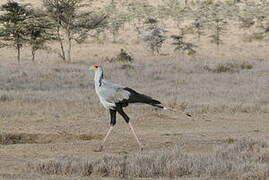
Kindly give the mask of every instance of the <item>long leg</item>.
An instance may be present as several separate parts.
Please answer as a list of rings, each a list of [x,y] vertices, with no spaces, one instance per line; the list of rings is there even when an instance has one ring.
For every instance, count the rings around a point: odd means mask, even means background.
[[[102,143],[100,147],[97,151],[102,151],[105,143],[113,128],[116,123],[116,110],[111,110],[110,108],[110,116],[111,118],[110,127],[105,137],[104,138]]]
[[[142,144],[139,140],[135,132],[133,127],[129,121],[129,117],[127,115],[123,110],[124,109],[119,109],[117,110],[119,113],[124,119],[129,126],[136,140],[139,145],[141,152],[143,149],[143,145]]]
[[[135,138],[139,145],[141,152],[143,150],[143,146],[139,140],[135,132],[133,127],[129,121],[128,125],[129,123],[130,129],[131,129],[133,134],[134,134]]]

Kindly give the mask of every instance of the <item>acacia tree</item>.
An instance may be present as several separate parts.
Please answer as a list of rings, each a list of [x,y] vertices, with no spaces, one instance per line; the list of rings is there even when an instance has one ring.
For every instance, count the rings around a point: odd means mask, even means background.
[[[42,0],[47,13],[54,22],[55,23],[57,38],[60,44],[61,51],[59,55],[63,61],[71,62],[71,57],[72,45],[73,41],[81,43],[86,39],[90,30],[95,29],[101,26],[105,25],[105,21],[107,16],[103,14],[99,14],[96,12],[86,12],[81,9],[90,5],[83,3],[83,0]],[[67,42],[67,47],[65,47],[65,42]]]
[[[163,5],[159,6],[159,11],[161,12],[161,16],[164,17],[168,17],[174,20],[176,24],[177,28],[180,28],[182,23],[186,17],[189,10],[189,8],[183,1],[175,0],[162,0],[164,1]]]
[[[184,38],[184,34],[180,34],[182,35],[172,35],[171,37],[173,40],[172,46],[173,45],[175,46],[174,51],[178,51],[184,53],[186,53],[188,55],[192,55],[196,53],[196,50],[195,49],[197,46],[191,42],[187,42]]]
[[[120,29],[124,27],[124,24],[131,18],[129,17],[127,12],[122,9],[124,8],[120,8],[118,2],[114,1],[116,0],[111,0],[111,3],[105,8],[106,12],[108,15],[109,16],[108,21],[108,30],[112,33],[113,37],[113,43],[117,42],[116,41],[116,39],[119,34]]]
[[[261,40],[265,39],[269,37],[269,2],[264,0],[265,1],[260,1],[259,3],[247,4],[241,12],[240,12],[238,16],[241,28],[248,29],[253,28],[251,29],[253,30],[248,32],[248,40],[252,41],[253,40]]]
[[[164,35],[164,31],[166,31],[160,27],[158,23],[158,20],[154,18],[148,18],[144,23],[144,27],[143,31],[141,35],[142,40],[146,43],[146,46],[150,49],[153,54],[159,54],[159,52],[166,38]]]
[[[209,37],[211,38],[211,42],[217,45],[217,47],[218,49],[221,43],[222,45],[222,36],[226,31],[226,27],[228,23],[228,16],[230,11],[229,6],[229,5],[222,2],[211,2],[206,6],[202,6],[205,8],[204,10],[207,20],[207,26],[211,33],[211,34]]]
[[[192,21],[190,28],[192,28],[193,32],[196,36],[199,42],[201,37],[201,36],[205,35],[206,25],[208,22],[207,16],[208,10],[209,9],[207,9],[210,4],[210,2],[204,1],[199,1],[195,3],[194,2],[193,6],[190,6],[190,11],[187,13],[189,14]]]
[[[155,17],[157,16],[157,12],[155,7],[151,5],[146,1],[140,1],[126,0],[126,2],[122,4],[126,7],[126,9],[128,13],[128,20],[131,22],[134,27],[134,28],[138,35],[138,39],[139,37],[139,36],[142,32],[145,20],[150,17]]]
[[[42,49],[46,50],[50,48],[45,44],[49,41],[51,41],[58,40],[54,31],[54,27],[55,27],[53,23],[45,14],[45,13],[39,10],[32,10],[32,16],[27,21],[27,33],[28,43],[31,47],[32,59],[33,63],[35,60],[35,56],[37,51]]]
[[[4,40],[3,45],[6,46],[15,47],[17,51],[17,62],[20,63],[21,49],[23,46],[27,44],[27,31],[28,33],[27,25],[27,21],[31,16],[31,12],[27,9],[30,5],[22,5],[17,3],[17,2],[11,0],[7,2],[8,3],[2,5],[0,11],[1,9],[2,13],[0,16],[0,25],[1,23],[0,32],[0,37],[3,42]]]

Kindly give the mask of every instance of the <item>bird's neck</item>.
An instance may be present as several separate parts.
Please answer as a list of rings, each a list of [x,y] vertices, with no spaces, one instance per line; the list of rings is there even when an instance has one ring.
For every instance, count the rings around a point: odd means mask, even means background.
[[[94,79],[96,87],[97,86],[101,86],[103,77],[103,71],[100,67],[95,73],[95,78]]]

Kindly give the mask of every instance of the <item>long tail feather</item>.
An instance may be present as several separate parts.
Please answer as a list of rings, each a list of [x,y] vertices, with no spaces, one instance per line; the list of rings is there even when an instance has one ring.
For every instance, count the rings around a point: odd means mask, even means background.
[[[172,108],[168,107],[164,107],[163,109],[168,110],[175,112],[176,112],[176,110]],[[186,116],[191,117],[193,116],[189,113],[187,113],[181,112],[184,113]]]
[[[171,111],[176,112],[176,110],[172,108],[163,106],[163,104],[159,101],[155,99],[152,98],[152,97],[142,94],[141,94],[130,88],[126,88],[124,89],[128,91],[132,94],[131,95],[127,101],[127,103],[143,103],[151,105],[155,107],[161,108],[162,109]],[[187,115],[189,117],[191,117],[192,116],[188,113],[184,114]]]

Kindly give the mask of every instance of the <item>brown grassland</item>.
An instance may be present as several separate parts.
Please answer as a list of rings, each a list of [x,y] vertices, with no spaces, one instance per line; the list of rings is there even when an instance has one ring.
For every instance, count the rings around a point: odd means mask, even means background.
[[[84,44],[74,46],[73,62],[67,64],[60,61],[56,54],[44,51],[39,52],[35,63],[31,63],[30,49],[25,48],[22,53],[22,63],[17,65],[14,49],[0,48],[0,179],[32,180],[37,179],[65,180],[104,179],[238,179],[243,180],[258,179],[262,180],[269,179],[269,58],[268,41],[255,41],[247,43],[241,40],[244,35],[234,27],[230,27],[219,50],[205,38],[201,39],[197,54],[190,56],[174,53],[170,42],[165,43],[159,56],[154,56],[145,49],[143,42],[138,42],[135,33],[127,27],[121,34],[117,43],[112,43],[111,38],[101,43],[91,40]],[[87,69],[94,63],[102,64],[105,72],[105,78],[117,83],[125,85],[150,96],[177,110],[176,112],[159,110],[146,105],[132,105],[125,109],[139,137],[145,146],[145,150],[140,153],[134,138],[122,118],[118,117],[116,126],[108,140],[104,152],[94,152],[101,142],[109,126],[109,113],[102,107],[95,93],[93,79],[94,74]],[[114,57],[119,53],[121,48],[125,49],[135,58],[132,63],[117,62],[111,63],[106,61],[106,57]],[[24,3],[38,3],[32,0],[23,0]],[[193,117],[187,117],[183,113],[190,113]],[[58,44],[50,44],[54,48],[58,48]],[[171,28],[167,34],[177,30]]]

